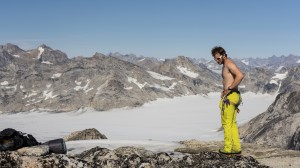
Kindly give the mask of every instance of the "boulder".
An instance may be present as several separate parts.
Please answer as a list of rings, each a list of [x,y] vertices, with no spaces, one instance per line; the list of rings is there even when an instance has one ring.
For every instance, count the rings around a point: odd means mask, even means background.
[[[65,141],[69,141],[84,140],[102,139],[107,139],[107,137],[103,134],[100,133],[97,129],[93,128],[89,129],[86,129],[81,131],[77,131],[72,133],[71,134],[66,136],[63,138]]]
[[[49,154],[49,146],[45,145],[37,145],[39,146],[26,147],[18,149],[17,151],[20,155],[25,156],[43,156]]]
[[[61,155],[55,154],[43,156],[24,156],[19,154],[19,153],[15,151],[13,152],[0,152],[0,167],[7,168],[53,168],[57,167],[70,168],[87,168],[87,162],[82,160],[80,160],[77,158],[68,157],[65,155]]]

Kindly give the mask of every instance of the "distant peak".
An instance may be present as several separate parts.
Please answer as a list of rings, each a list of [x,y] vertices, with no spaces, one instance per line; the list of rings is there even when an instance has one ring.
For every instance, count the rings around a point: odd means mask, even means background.
[[[177,56],[176,60],[181,61],[190,61],[190,59],[188,57],[184,56]]]
[[[109,56],[114,56],[119,57],[117,56],[122,56],[122,54],[118,52],[114,52],[112,53],[113,52],[109,53]]]
[[[20,49],[18,46],[11,43],[8,43],[4,46],[9,49],[9,48],[13,48]]]
[[[9,47],[18,47],[18,46],[11,43],[7,43],[6,46]]]
[[[101,53],[97,52],[92,56],[95,57],[104,57],[107,56]]]
[[[38,48],[48,49],[52,50],[53,49],[48,46],[44,44],[40,45]]]
[[[16,53],[20,52],[24,52],[24,50],[23,50],[16,45],[9,43],[6,44],[2,46],[3,49],[8,51],[11,55],[12,52],[13,54]]]
[[[177,57],[177,58],[186,59],[187,57],[180,55],[178,56]]]

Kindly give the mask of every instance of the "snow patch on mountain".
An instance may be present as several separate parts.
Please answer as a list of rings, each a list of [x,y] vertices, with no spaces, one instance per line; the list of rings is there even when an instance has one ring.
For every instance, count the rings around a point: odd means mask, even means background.
[[[92,86],[91,88],[90,88],[86,90],[85,89],[85,93],[86,93],[94,89]]]
[[[128,81],[129,83],[133,83],[136,84],[141,90],[145,85],[149,84],[146,82],[143,84],[139,83],[137,80],[137,79],[130,77],[128,77]]]
[[[43,47],[39,47],[38,49],[39,51],[39,55],[38,53],[37,59],[40,59],[41,55],[45,50]]]
[[[82,82],[80,81],[75,81],[76,85],[81,85]]]
[[[210,61],[206,63],[208,64],[206,65],[208,69],[218,74],[220,74],[222,70],[219,68],[221,67],[214,63],[210,63],[212,62]]]
[[[51,84],[47,84],[46,87],[49,88],[51,87]]]
[[[284,66],[281,66],[277,68],[275,72],[279,72]]]
[[[272,79],[277,79],[282,80],[286,78],[288,73],[289,72],[286,72],[282,74],[280,73],[275,73],[275,76],[272,77]]]
[[[272,79],[269,83],[271,84],[275,84],[278,85],[278,82],[276,80]]]
[[[300,59],[296,62],[299,63],[300,63]]]
[[[83,90],[87,92],[88,89],[87,89],[89,85],[90,81],[91,80],[87,79],[87,82],[85,86],[77,86],[74,88],[74,90],[79,91],[79,90]],[[79,85],[82,83],[80,82],[76,83],[76,81],[74,82],[78,85],[79,83]],[[89,88],[89,90],[90,90],[90,89]]]
[[[177,84],[177,82],[175,82],[168,88],[173,89],[174,89],[174,88]]]
[[[240,85],[239,88],[246,88],[246,86],[244,85]]]
[[[224,86],[216,83],[214,84],[217,86],[222,87]]]
[[[59,73],[55,73],[57,74],[53,74],[51,78],[57,78],[61,76],[63,74]],[[78,85],[80,85],[79,83]],[[77,84],[77,83],[76,82],[76,84]]]
[[[0,88],[7,89],[14,89],[15,92],[17,89],[17,85],[13,86],[7,86],[3,88],[3,87]]]
[[[51,99],[56,97],[59,95],[53,95],[53,91],[49,91],[47,90],[43,92],[43,96],[44,100]]]
[[[171,78],[167,76],[162,75],[152,71],[147,71],[153,78],[161,80],[171,80],[175,78]]]
[[[41,102],[43,99],[37,100],[36,102],[35,99],[29,100],[29,101],[27,101],[29,103],[24,106],[28,106],[32,104],[35,104]],[[30,103],[31,101],[32,103]],[[34,101],[35,101],[35,102]]]
[[[174,90],[174,88],[177,84],[175,81],[170,87],[166,87],[158,85],[159,84],[150,85],[150,87],[154,87],[163,91],[170,92],[173,88]]]
[[[54,64],[48,61],[42,61],[41,63],[46,64],[50,64],[48,65]]]
[[[19,58],[21,56],[19,55],[12,55],[15,57]]]
[[[9,84],[8,81],[3,81],[5,82],[0,83],[2,86],[8,85]]]
[[[31,91],[33,92],[27,95],[25,95],[25,97],[23,99],[31,97],[37,95],[37,91],[33,90]]]
[[[248,66],[249,65],[249,61],[245,60],[241,60],[241,62]]]
[[[199,74],[196,73],[191,71],[185,67],[179,66],[177,66],[177,69],[183,74],[192,78],[194,78],[198,77]]]

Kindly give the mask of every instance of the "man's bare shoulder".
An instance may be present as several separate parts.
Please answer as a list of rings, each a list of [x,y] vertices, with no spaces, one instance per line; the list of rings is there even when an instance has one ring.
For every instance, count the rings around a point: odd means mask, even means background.
[[[230,60],[232,59],[227,59],[226,63],[225,67],[226,65],[226,69],[227,67],[229,71],[232,72],[237,73],[237,71],[241,71],[240,70],[234,62],[235,61]]]
[[[232,66],[236,67],[236,65],[234,61],[228,58],[225,64],[227,67],[232,67]]]

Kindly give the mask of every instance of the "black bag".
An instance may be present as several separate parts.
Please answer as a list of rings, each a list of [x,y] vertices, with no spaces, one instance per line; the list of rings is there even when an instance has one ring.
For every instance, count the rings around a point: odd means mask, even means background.
[[[29,134],[25,134],[19,131],[17,131],[11,128],[7,128],[0,132],[0,151],[13,151],[23,147],[39,145],[42,143],[37,142],[37,141],[33,136]]]

